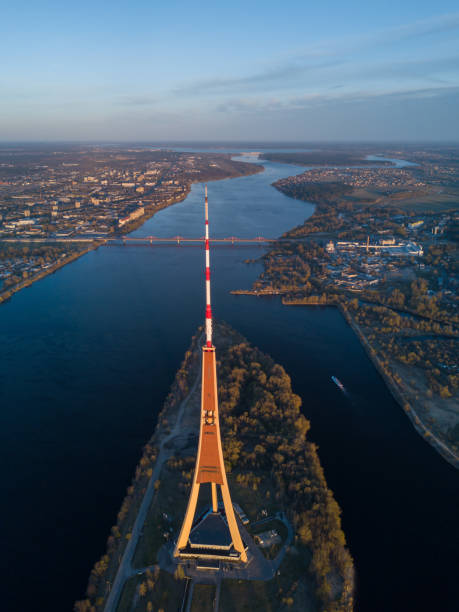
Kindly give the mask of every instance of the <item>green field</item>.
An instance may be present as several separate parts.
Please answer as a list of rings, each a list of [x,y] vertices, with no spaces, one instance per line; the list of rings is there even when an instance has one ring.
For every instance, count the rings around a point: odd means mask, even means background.
[[[286,555],[279,572],[272,580],[266,582],[258,581],[226,580],[222,581],[219,605],[219,612],[311,612],[317,609],[317,604],[314,599],[314,585],[311,579],[304,580],[307,575],[307,562],[303,555],[290,553]]]
[[[117,612],[159,612],[160,609],[164,612],[175,612],[180,609],[184,595],[185,585],[185,580],[176,580],[172,575],[161,570],[156,573],[152,572],[134,576],[127,581],[118,605]]]

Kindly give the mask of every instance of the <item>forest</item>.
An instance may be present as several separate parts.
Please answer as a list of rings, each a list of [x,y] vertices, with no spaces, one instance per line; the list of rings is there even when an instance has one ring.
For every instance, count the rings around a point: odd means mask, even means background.
[[[276,498],[282,506],[295,527],[297,548],[302,549],[305,557],[312,555],[308,570],[314,577],[319,608],[326,611],[351,609],[352,560],[345,546],[345,537],[341,528],[340,509],[326,483],[315,445],[306,438],[310,423],[301,412],[301,399],[292,392],[290,378],[282,367],[274,363],[272,359],[245,341],[229,348],[220,366],[220,392],[224,442],[224,455],[230,469],[246,475],[253,474],[252,487],[267,474],[274,484]],[[333,575],[337,570],[343,586],[340,598],[333,597]]]
[[[10,260],[18,258],[23,259],[32,258],[37,259],[40,264],[49,263],[57,260],[60,255],[73,252],[78,252],[84,248],[76,243],[72,243],[48,245],[37,243],[0,243],[0,261]]]

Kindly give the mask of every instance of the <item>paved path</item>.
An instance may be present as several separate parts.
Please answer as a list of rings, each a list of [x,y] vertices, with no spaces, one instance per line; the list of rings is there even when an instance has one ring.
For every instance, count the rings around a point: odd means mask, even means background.
[[[173,448],[167,449],[166,444],[180,433],[182,420],[185,409],[196,388],[200,381],[201,375],[200,371],[190,391],[179,407],[176,422],[170,434],[162,440],[159,451],[147,489],[140,507],[131,533],[131,537],[125,549],[113,584],[105,605],[104,612],[116,612],[119,600],[126,580],[137,572],[132,566],[132,561],[147,514],[155,493],[155,484],[158,479],[164,464],[170,457],[173,453]]]
[[[220,576],[217,582],[214,603],[214,612],[218,612],[219,608],[219,604],[221,587],[221,576]]]
[[[272,562],[272,567],[275,573],[279,568],[288,549],[292,542],[294,537],[294,533],[293,528],[291,524],[287,519],[283,512],[279,512],[275,517],[282,521],[287,528],[288,532],[286,540],[284,545],[275,558]]]
[[[186,607],[184,611],[185,612],[189,612],[191,611],[191,607],[193,595],[194,586],[194,582],[190,580],[188,580],[188,584],[189,588],[188,589],[188,593],[186,601]]]

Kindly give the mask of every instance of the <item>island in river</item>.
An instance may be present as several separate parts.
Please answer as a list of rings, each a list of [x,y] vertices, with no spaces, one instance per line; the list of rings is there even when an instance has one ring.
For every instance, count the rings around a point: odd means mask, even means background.
[[[330,147],[317,147],[313,149],[305,151],[284,152],[282,151],[259,153],[259,159],[282,163],[298,165],[311,166],[374,166],[377,162],[366,159],[367,154],[373,151],[373,149],[364,149],[356,148],[349,150],[349,147],[342,148],[336,146]],[[386,164],[390,165],[390,161],[379,161],[379,164]]]
[[[104,610],[147,612],[153,610],[176,611],[188,595],[192,597],[191,610],[212,611],[216,593],[215,583],[222,581],[218,589],[219,609],[224,612],[250,610],[269,611],[351,611],[353,606],[354,570],[341,527],[340,509],[326,483],[315,445],[306,438],[310,422],[300,413],[301,399],[292,392],[290,379],[283,368],[224,323],[218,323],[215,330],[217,354],[223,449],[233,500],[241,506],[250,520],[248,530],[251,536],[274,529],[278,536],[262,551],[273,566],[273,577],[269,580],[246,581],[231,577],[194,582],[191,596],[186,589],[187,579],[182,569],[172,574],[165,570],[161,554],[163,546],[178,533],[188,499],[197,448],[197,435],[199,430],[201,331],[194,337],[159,418],[156,430],[144,451],[107,543],[107,553],[95,564],[89,579],[87,598],[76,603],[77,612],[96,612]]]

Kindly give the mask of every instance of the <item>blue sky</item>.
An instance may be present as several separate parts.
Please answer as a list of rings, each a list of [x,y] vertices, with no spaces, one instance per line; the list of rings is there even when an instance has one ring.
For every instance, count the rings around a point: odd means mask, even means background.
[[[3,4],[0,28],[0,140],[196,140],[459,140],[459,8],[457,1],[375,2],[329,0],[315,4],[303,1],[235,0],[229,3],[138,0],[127,1],[83,0],[72,5],[63,1],[17,1]]]

